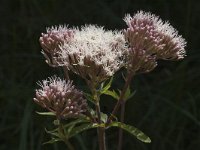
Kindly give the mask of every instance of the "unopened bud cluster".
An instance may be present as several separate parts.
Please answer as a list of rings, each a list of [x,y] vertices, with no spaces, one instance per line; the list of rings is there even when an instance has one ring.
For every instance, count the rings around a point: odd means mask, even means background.
[[[71,81],[66,82],[65,80],[61,80],[60,78],[56,77],[52,77],[48,79],[50,80],[44,80],[41,82],[37,84],[39,84],[41,88],[36,90],[36,98],[34,98],[34,101],[41,106],[56,114],[57,118],[60,119],[74,118],[78,117],[87,110],[87,103],[83,96],[82,92],[79,91],[73,86]]]
[[[156,62],[157,59],[170,59],[175,60],[182,59],[185,55],[185,49],[184,49],[186,44],[185,40],[180,36],[179,36],[177,32],[168,22],[164,22],[158,17],[150,13],[142,12],[144,11],[140,11],[137,13],[132,17],[128,14],[124,19],[128,27],[124,32],[125,38],[128,44],[129,48],[127,52],[127,66],[129,70],[138,71],[144,70],[142,71],[147,72],[148,72],[152,70],[156,67],[157,63]],[[137,57],[140,61],[136,61]],[[138,57],[141,56],[140,58]],[[145,64],[150,64],[148,65]]]
[[[65,43],[69,42],[70,40],[73,36],[73,31],[69,29],[65,26],[61,26],[57,27],[47,28],[47,33],[42,33],[40,39],[39,39],[41,46],[43,49],[43,51],[42,52],[46,59],[46,61],[49,65],[54,67],[58,66],[59,62],[60,62],[58,58],[58,52],[61,50],[60,47],[61,46]]]

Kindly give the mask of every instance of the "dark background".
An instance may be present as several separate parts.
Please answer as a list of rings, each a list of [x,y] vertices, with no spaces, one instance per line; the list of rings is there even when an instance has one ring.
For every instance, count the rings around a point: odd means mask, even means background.
[[[133,125],[140,129],[152,138],[152,144],[145,144],[137,140],[126,132],[124,136],[124,150],[195,150],[200,149],[200,71],[200,54],[199,50],[200,34],[200,0],[11,0],[0,0],[0,32],[1,36],[0,51],[0,150],[63,150],[67,148],[61,143],[50,145],[41,145],[51,137],[45,133],[44,128],[51,128],[52,119],[40,116],[35,113],[36,110],[42,110],[31,101],[34,96],[34,90],[37,86],[36,81],[43,79],[55,74],[62,76],[62,70],[50,68],[44,61],[43,57],[40,53],[41,48],[38,41],[41,32],[45,32],[45,28],[53,25],[66,24],[80,26],[86,24],[93,24],[104,25],[106,29],[121,29],[126,26],[122,19],[126,13],[134,13],[139,10],[151,11],[151,12],[161,16],[162,20],[168,20],[188,42],[187,47],[187,57],[183,60],[178,62],[166,61],[160,61],[158,67],[151,73],[136,76],[131,84],[133,89],[137,91],[135,97],[128,101],[126,111],[126,123]],[[76,137],[71,140],[78,150],[95,150],[97,144],[95,131],[91,130]],[[117,129],[112,129],[107,131],[107,145],[110,150],[115,150],[117,143]],[[105,97],[102,101],[102,107],[104,112],[110,111],[114,102]],[[123,82],[120,75],[116,76],[113,85],[120,88]],[[79,79],[75,78],[75,83],[79,83]],[[80,86],[85,87],[82,81]]]

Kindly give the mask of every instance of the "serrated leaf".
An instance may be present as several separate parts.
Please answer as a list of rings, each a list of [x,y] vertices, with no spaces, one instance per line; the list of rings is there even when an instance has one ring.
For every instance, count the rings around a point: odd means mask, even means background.
[[[110,127],[117,127],[121,128],[126,131],[133,135],[139,140],[145,143],[150,143],[151,141],[151,139],[141,131],[135,127],[128,125],[125,124],[120,122],[112,122],[112,123],[107,126]]]
[[[74,127],[71,132],[69,136],[69,138],[70,138],[84,131],[90,129],[99,127],[98,126],[98,124],[88,123],[87,124],[83,124],[77,127]]]
[[[117,93],[117,91],[116,93],[113,89],[113,91],[108,90],[103,94],[111,96],[115,99],[118,100],[119,99],[119,95]]]
[[[36,110],[36,113],[40,115],[51,116],[56,116],[55,113],[51,112],[37,112]]]

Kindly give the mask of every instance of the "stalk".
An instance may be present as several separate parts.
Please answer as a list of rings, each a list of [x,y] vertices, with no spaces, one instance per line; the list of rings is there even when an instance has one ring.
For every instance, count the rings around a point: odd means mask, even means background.
[[[69,80],[69,76],[67,67],[65,66],[63,66],[63,68],[65,80]]]
[[[99,127],[97,128],[98,136],[99,146],[99,150],[106,150],[105,135],[105,129],[103,127]],[[101,118],[101,112],[99,102],[99,96],[96,91],[95,89],[94,97],[96,102],[96,109],[98,120],[98,124],[101,124],[102,123]]]
[[[61,134],[62,138],[62,139],[67,146],[69,150],[75,150],[75,149],[71,143],[70,143],[68,139],[65,135],[64,129],[62,124],[61,124],[59,120],[59,127],[58,125],[59,129],[59,133]]]
[[[97,122],[99,125],[103,122],[101,120],[101,116],[100,103],[99,105],[100,98],[98,93],[96,89],[96,85],[94,83],[96,82],[89,82],[87,79],[86,82],[90,88],[92,94],[94,99],[95,103],[97,118]],[[103,127],[98,127],[97,130],[98,136],[99,150],[106,150],[105,135],[105,128]]]
[[[122,149],[123,135],[123,131],[120,127],[119,131],[118,140],[118,150],[121,150]],[[123,124],[124,120],[125,108],[125,102],[123,99],[123,102],[121,104],[120,120],[120,122],[122,122]]]
[[[125,80],[125,84],[120,95],[119,99],[114,108],[109,118],[108,119],[107,124],[109,124],[112,120],[114,116],[115,116],[118,111],[120,107],[124,102],[124,100],[125,94],[128,88],[134,74],[133,73],[129,73],[126,78]]]
[[[135,72],[129,72],[127,75],[126,80],[125,78],[125,83],[121,93],[119,99],[112,112],[109,118],[108,119],[107,124],[109,124],[112,120],[114,116],[115,116],[118,111],[121,105],[120,120],[123,124],[124,120],[125,106],[125,102],[124,97],[125,99],[125,94],[133,77],[134,73]],[[118,144],[118,150],[121,150],[122,148],[123,134],[123,130],[121,129],[119,129]]]

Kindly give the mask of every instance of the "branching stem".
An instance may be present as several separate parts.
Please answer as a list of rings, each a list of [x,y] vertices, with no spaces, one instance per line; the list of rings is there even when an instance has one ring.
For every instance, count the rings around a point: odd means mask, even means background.
[[[59,124],[59,132],[61,135],[62,139],[67,146],[69,150],[75,150],[75,149],[71,143],[69,141],[65,134],[65,132],[62,124],[60,122]]]
[[[115,116],[118,111],[120,107],[124,102],[124,98],[127,90],[134,74],[134,73],[131,72],[130,74],[129,72],[125,80],[125,84],[120,94],[120,95],[119,99],[114,108],[109,118],[108,119],[107,124],[109,124],[112,120],[114,116]]]

